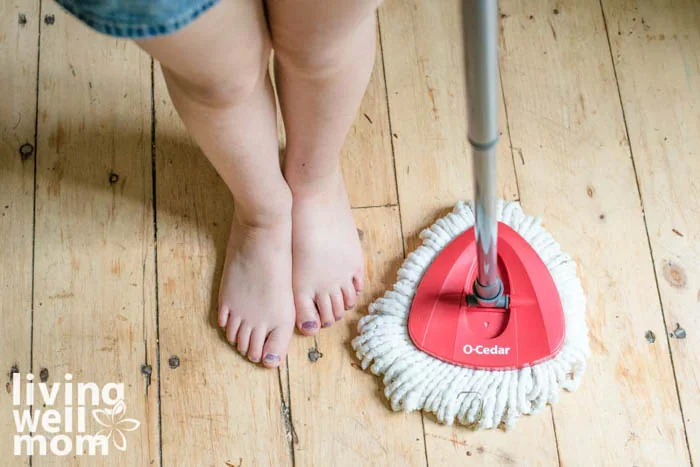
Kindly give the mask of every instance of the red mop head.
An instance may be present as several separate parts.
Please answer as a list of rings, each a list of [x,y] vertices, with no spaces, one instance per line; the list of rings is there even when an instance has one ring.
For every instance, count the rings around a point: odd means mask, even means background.
[[[538,219],[524,214],[517,202],[499,203],[499,273],[511,302],[506,309],[474,308],[466,298],[475,277],[474,218],[472,207],[462,203],[422,233],[423,244],[406,258],[394,287],[370,306],[370,313],[358,322],[359,335],[352,342],[363,368],[384,376],[385,394],[395,411],[423,410],[434,413],[440,422],[450,424],[456,421],[481,428],[511,427],[520,415],[534,413],[557,400],[560,387],[572,391],[578,386],[590,352],[585,314],[585,297],[572,260],[542,227]]]
[[[408,321],[409,334],[414,344],[422,351],[449,363],[479,369],[518,369],[545,361],[557,354],[564,341],[564,318],[559,294],[549,271],[534,249],[519,234],[501,222],[498,231],[498,269],[509,303],[506,308],[484,307],[467,300],[476,278],[477,268],[475,233],[473,227],[462,233],[441,251],[426,270],[417,288],[410,310]]]

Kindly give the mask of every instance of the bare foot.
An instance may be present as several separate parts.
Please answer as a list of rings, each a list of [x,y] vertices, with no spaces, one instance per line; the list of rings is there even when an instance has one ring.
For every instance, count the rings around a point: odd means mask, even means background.
[[[225,329],[228,341],[236,344],[239,352],[253,362],[262,362],[264,366],[272,368],[280,365],[287,353],[294,326],[294,307],[292,287],[291,238],[291,222],[288,218],[279,223],[262,226],[243,225],[234,219],[231,231],[219,295],[219,325]]]
[[[293,222],[292,244],[293,248],[293,281],[297,328],[305,335],[314,335],[320,326],[327,327],[343,317],[345,311],[355,306],[357,296],[363,288],[363,254],[340,171],[330,176],[309,183],[289,184],[293,194],[292,218]]]

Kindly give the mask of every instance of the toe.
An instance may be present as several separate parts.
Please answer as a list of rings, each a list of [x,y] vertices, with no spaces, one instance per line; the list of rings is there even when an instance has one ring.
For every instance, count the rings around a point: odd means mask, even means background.
[[[264,346],[263,355],[263,365],[269,368],[274,368],[279,366],[286,356],[290,340],[293,327],[290,326],[282,328],[276,328],[271,331]]]
[[[353,284],[349,283],[341,288],[344,304],[344,309],[348,310],[356,306],[357,300],[357,293]]]
[[[298,299],[295,304],[296,312],[296,325],[300,332],[305,335],[313,335],[318,332],[319,320],[318,312],[313,300],[310,298]]]
[[[356,292],[356,295],[360,295],[364,287],[364,274],[361,272],[357,272],[353,277],[353,284],[355,288]]]
[[[242,355],[246,355],[248,351],[249,347],[252,328],[251,326],[244,322],[240,326],[236,341],[238,350]]]
[[[224,306],[222,306],[219,311],[218,318],[218,323],[221,328],[226,328],[230,313],[228,307]]]
[[[336,321],[341,320],[345,312],[345,309],[343,297],[341,290],[340,289],[330,295],[332,305],[332,309],[333,315]]]
[[[268,332],[267,328],[261,327],[257,327],[252,331],[247,354],[249,360],[255,363],[257,363],[261,361],[263,349]]]
[[[229,315],[227,320],[226,331],[226,337],[229,343],[233,344],[236,342],[236,338],[240,327],[241,319],[238,317],[233,317]]]
[[[326,293],[322,293],[317,295],[315,300],[319,315],[321,319],[322,327],[329,327],[335,322],[335,318],[333,314],[332,307],[331,297]]]

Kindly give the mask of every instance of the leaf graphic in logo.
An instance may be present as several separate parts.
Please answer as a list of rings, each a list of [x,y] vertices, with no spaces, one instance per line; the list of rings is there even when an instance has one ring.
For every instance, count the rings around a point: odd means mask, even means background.
[[[111,427],[112,423],[111,416],[111,409],[95,409],[91,412],[93,417],[98,424],[104,427]]]
[[[108,439],[112,439],[114,445],[117,449],[122,451],[126,450],[126,438],[123,432],[135,431],[140,425],[140,421],[129,418],[125,418],[126,410],[126,405],[123,400],[119,400],[112,408],[98,409],[93,409],[92,415],[96,422],[105,428],[98,431],[95,436],[102,436]]]

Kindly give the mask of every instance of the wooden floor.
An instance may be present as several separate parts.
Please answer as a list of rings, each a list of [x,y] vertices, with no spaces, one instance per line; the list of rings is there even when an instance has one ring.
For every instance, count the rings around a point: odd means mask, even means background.
[[[349,345],[359,316],[366,312],[366,304],[392,284],[403,255],[417,245],[417,233],[457,200],[471,197],[457,0],[389,0],[379,9],[379,53],[370,86],[343,153],[343,165],[366,257],[369,285],[358,311],[314,340],[295,335],[286,367],[268,372],[246,362],[224,342],[215,325],[213,307],[232,205],[226,188],[188,136],[173,109],[157,66],[131,43],[94,34],[48,0],[11,0],[0,3],[0,362],[7,391],[0,391],[0,464],[28,465],[28,457],[12,457],[12,372],[34,372],[50,383],[72,372],[76,381],[124,382],[129,416],[141,421],[141,428],[127,434],[128,449],[103,458],[33,456],[32,465],[158,465],[273,466],[522,464],[527,465],[688,465],[700,462],[700,4],[697,0],[501,1],[502,143],[499,150],[500,192],[505,199],[519,199],[527,212],[541,214],[549,230],[576,259],[587,295],[592,355],[582,387],[539,415],[520,420],[515,431],[474,432],[464,428],[440,426],[429,416],[390,413],[378,379],[360,370]]]

